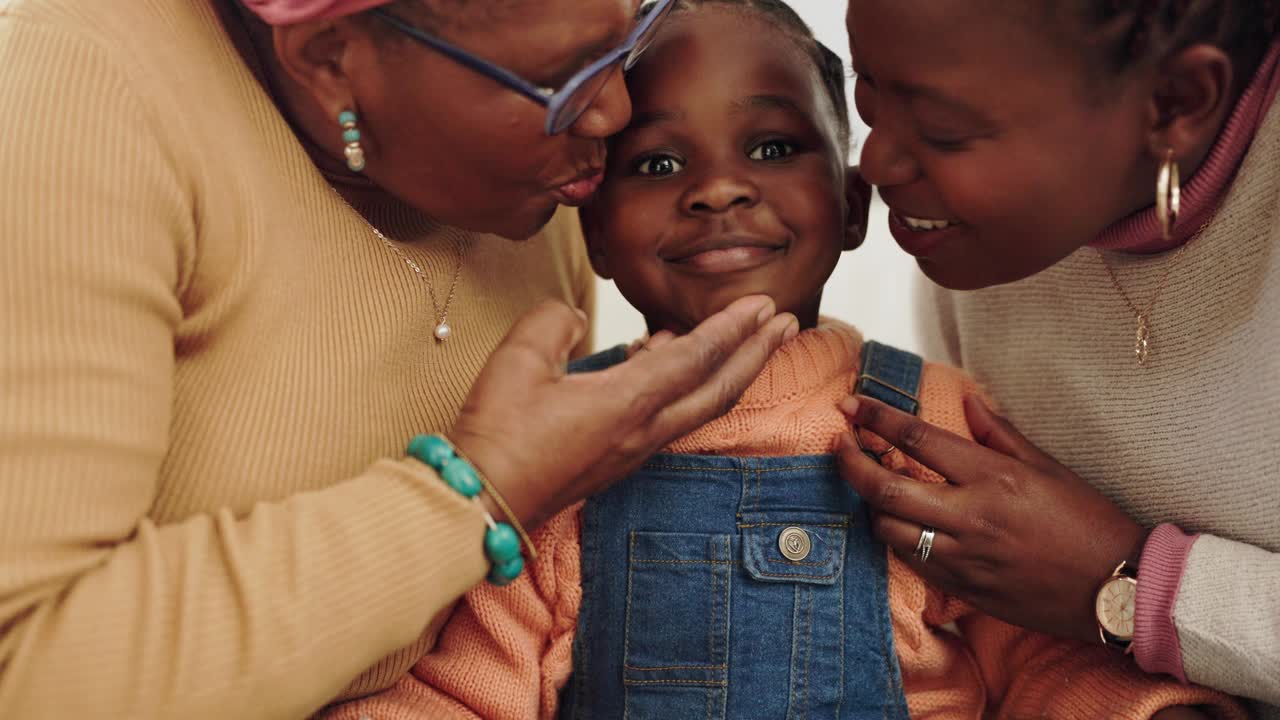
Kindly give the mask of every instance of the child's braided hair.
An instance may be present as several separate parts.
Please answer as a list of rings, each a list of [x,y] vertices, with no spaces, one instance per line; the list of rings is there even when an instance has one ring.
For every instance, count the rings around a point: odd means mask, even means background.
[[[775,21],[798,42],[817,66],[821,79],[835,110],[840,135],[838,139],[842,149],[849,148],[851,129],[845,84],[847,78],[843,61],[836,53],[817,40],[811,28],[791,7],[781,0],[677,0],[673,13],[692,10],[709,5],[721,5],[759,14]]]
[[[1145,59],[1162,56],[1199,43],[1211,44],[1226,51],[1235,63],[1237,84],[1243,87],[1280,31],[1280,0],[1065,0],[1084,10],[1083,17],[1088,29],[1108,31],[1105,43],[1107,68],[1116,73]]]

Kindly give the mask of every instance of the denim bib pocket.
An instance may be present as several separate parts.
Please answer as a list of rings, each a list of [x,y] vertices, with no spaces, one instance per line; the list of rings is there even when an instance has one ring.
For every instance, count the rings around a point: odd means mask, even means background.
[[[628,708],[663,706],[669,700],[675,706],[702,708],[698,717],[704,717],[705,709],[723,704],[723,696],[728,684],[729,623],[731,580],[736,563],[732,535],[669,533],[632,531],[629,541],[623,676]]]

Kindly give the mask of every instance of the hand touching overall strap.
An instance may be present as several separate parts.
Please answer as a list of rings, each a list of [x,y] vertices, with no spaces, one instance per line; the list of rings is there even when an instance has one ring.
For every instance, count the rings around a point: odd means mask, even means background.
[[[868,396],[885,403],[895,408],[914,415],[918,414],[920,407],[918,398],[924,362],[920,356],[873,341],[864,343],[862,354],[862,367],[854,388],[854,393]]]

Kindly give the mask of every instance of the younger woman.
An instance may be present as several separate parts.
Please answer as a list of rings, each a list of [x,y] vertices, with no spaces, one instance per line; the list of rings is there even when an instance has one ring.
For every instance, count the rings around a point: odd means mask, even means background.
[[[939,287],[931,292],[929,324],[940,355],[972,372],[1026,436],[971,402],[970,422],[982,445],[928,430],[872,401],[857,402],[852,419],[893,441],[951,482],[935,489],[903,481],[850,453],[849,480],[880,509],[879,536],[905,557],[927,527],[936,534],[934,553],[919,572],[988,612],[1025,627],[1101,644],[1095,601],[1107,584],[1136,601],[1136,623],[1111,630],[1111,645],[1129,648],[1141,668],[1256,698],[1265,717],[1280,717],[1280,366],[1280,111],[1274,101],[1280,83],[1279,4],[1260,0],[1037,0],[1017,3],[967,0],[851,0],[848,15],[860,113],[873,129],[864,146],[860,168],[889,205],[895,238]]]

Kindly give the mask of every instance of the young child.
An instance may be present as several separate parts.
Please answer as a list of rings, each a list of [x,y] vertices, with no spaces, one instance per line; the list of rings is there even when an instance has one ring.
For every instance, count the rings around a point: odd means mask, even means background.
[[[594,265],[645,315],[650,331],[684,332],[741,295],[763,292],[800,319],[804,331],[779,351],[733,411],[684,438],[620,485],[555,518],[533,535],[540,558],[511,587],[479,587],[459,606],[435,649],[390,691],[331,710],[331,718],[755,718],[979,718],[990,712],[999,717],[1147,718],[1172,705],[1212,705],[1227,718],[1241,715],[1225,696],[1139,674],[1125,655],[1027,633],[974,612],[924,582],[872,538],[861,502],[840,479],[831,451],[850,429],[836,405],[855,385],[953,432],[967,433],[961,399],[977,387],[961,373],[864,340],[851,326],[818,318],[822,290],[842,251],[858,244],[846,236],[845,159],[849,137],[841,62],[816,42],[799,17],[777,0],[681,1],[630,78],[635,120],[613,143],[606,186],[582,218]],[[926,482],[944,482],[873,437],[859,438],[887,465]],[[602,370],[626,357],[616,350],[589,359],[576,370]]]

